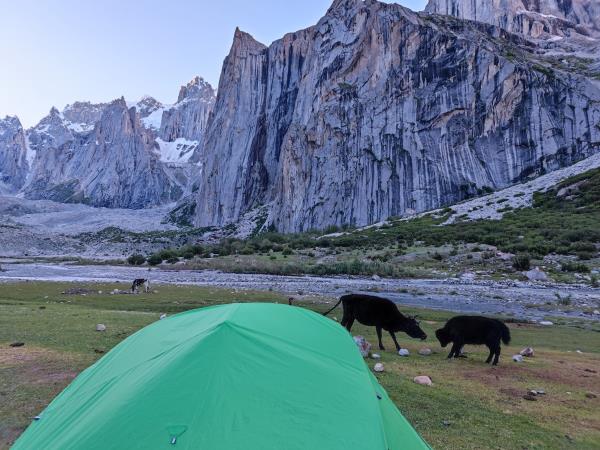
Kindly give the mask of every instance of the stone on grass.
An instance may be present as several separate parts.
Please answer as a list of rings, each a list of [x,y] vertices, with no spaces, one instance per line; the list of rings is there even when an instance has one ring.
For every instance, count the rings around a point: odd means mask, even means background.
[[[354,336],[354,341],[359,349],[360,352],[363,357],[363,358],[367,358],[369,355],[371,349],[371,345],[364,337],[359,335],[360,336]]]
[[[527,347],[520,351],[520,355],[526,357],[533,357],[535,353],[533,348],[531,347]]]
[[[432,350],[429,348],[421,348],[418,353],[423,356],[428,356],[432,354]]]
[[[378,274],[373,274],[375,275],[372,275],[372,280],[377,281],[379,281],[381,279],[380,276],[376,275]]]
[[[547,281],[548,277],[546,273],[539,269],[539,267],[535,267],[535,268],[524,273],[527,278],[531,281]]]
[[[523,362],[523,356],[519,354],[520,355],[513,355],[512,360],[515,362]]]
[[[598,395],[596,393],[592,392],[586,392],[585,397],[590,399],[594,399],[598,397]]]
[[[372,359],[379,359],[381,358],[380,354],[374,353],[372,353],[371,356]]]
[[[96,331],[104,331],[106,330],[106,326],[103,324],[97,324],[96,327]]]
[[[14,342],[10,344],[10,347],[21,347],[25,345],[25,343],[23,342]]]
[[[159,320],[162,320],[166,318],[168,316],[166,315],[168,314],[164,313],[159,316]]]
[[[539,324],[543,326],[552,326],[553,324],[553,322],[549,321],[540,321]]]
[[[537,401],[537,400],[536,396],[529,393],[525,395],[522,397],[526,400],[531,401]]]
[[[376,363],[374,367],[374,371],[377,372],[383,372],[385,369],[383,364],[381,363]]]
[[[399,355],[405,357],[409,356],[410,353],[409,353],[408,349],[405,349],[401,348],[398,352]]]
[[[416,383],[422,385],[430,386],[432,385],[432,381],[429,376],[421,375],[422,376],[417,376],[412,380]]]

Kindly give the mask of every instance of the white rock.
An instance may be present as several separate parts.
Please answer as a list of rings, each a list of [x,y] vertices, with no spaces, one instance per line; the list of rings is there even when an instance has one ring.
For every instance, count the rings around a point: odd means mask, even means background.
[[[514,355],[512,356],[512,360],[515,362],[523,362],[523,356],[519,354],[520,355]]]
[[[354,336],[353,338],[363,358],[367,358],[369,355],[371,347],[371,345],[364,337],[359,335],[360,336]]]
[[[539,324],[543,326],[552,326],[553,324],[553,322],[549,321],[540,321]]]
[[[166,318],[167,316],[168,315],[164,313],[159,316],[159,320],[162,320]]]
[[[374,371],[377,372],[383,372],[385,369],[383,364],[381,363],[376,363],[374,367]]]
[[[527,278],[531,281],[548,281],[548,277],[546,273],[539,269],[539,267],[535,267],[535,268],[524,273]]]
[[[432,381],[429,376],[421,375],[423,376],[417,376],[412,380],[416,383],[422,385],[430,386],[432,385]]]
[[[375,275],[372,275],[372,280],[377,281],[379,281],[381,279],[377,274],[373,274]]]
[[[372,353],[371,356],[372,359],[379,359],[381,358],[380,354],[374,353]]]
[[[96,327],[96,331],[104,331],[106,330],[106,326],[103,324],[97,324]]]
[[[398,352],[399,355],[405,357],[409,356],[410,354],[408,350],[406,349],[401,348]]]
[[[429,348],[421,348],[418,353],[423,356],[428,356],[432,354],[432,350]]]
[[[526,357],[533,357],[535,354],[534,349],[531,347],[527,347],[520,351],[520,355]]]

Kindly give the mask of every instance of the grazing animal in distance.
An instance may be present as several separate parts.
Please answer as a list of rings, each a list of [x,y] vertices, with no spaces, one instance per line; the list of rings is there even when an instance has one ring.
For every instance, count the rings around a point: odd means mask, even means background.
[[[402,314],[391,300],[384,298],[370,295],[358,294],[343,295],[336,305],[324,314],[326,316],[337,307],[341,302],[343,305],[343,314],[341,325],[350,331],[355,320],[364,325],[377,327],[376,328],[380,350],[385,350],[382,341],[382,330],[387,331],[391,336],[395,344],[397,350],[401,350],[396,338],[395,332],[406,332],[410,337],[424,340],[428,337],[420,327],[415,317],[408,317]]]
[[[451,341],[453,344],[448,358],[459,357],[461,349],[465,344],[484,345],[488,346],[490,353],[485,363],[491,363],[493,358],[493,365],[497,365],[501,350],[500,340],[507,346],[511,338],[509,328],[500,320],[479,316],[456,316],[447,321],[443,328],[436,330],[436,336],[442,347],[446,347]]]
[[[149,280],[140,278],[139,279],[135,279],[132,284],[131,291],[133,293],[138,293],[139,291],[139,287],[143,285],[144,287],[144,292],[148,294],[150,286],[149,284]]]

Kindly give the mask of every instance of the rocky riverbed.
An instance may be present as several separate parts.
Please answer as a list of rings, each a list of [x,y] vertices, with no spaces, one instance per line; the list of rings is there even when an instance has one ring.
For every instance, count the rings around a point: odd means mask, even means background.
[[[544,284],[509,281],[473,281],[457,279],[432,280],[424,279],[389,279],[350,277],[281,276],[252,274],[238,274],[213,271],[169,270],[106,265],[88,266],[65,264],[9,263],[2,264],[3,270],[0,274],[0,283],[24,281],[117,282],[129,283],[135,278],[148,278],[153,285],[160,284],[202,285],[236,289],[244,289],[276,291],[299,297],[312,296],[324,297],[323,301],[329,302],[343,294],[351,292],[372,293],[390,298],[399,304],[477,314],[499,314],[513,317],[517,319],[540,320],[549,317],[564,317],[583,318],[600,321],[600,289],[583,286],[548,283]],[[568,299],[569,305],[558,305],[560,299]],[[0,292],[8,286],[0,284]]]

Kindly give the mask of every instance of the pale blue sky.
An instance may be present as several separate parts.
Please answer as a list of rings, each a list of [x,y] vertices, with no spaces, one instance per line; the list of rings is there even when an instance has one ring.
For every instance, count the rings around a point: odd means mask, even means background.
[[[234,30],[238,26],[266,45],[288,32],[311,26],[325,13],[332,0],[253,0],[208,0],[0,0],[0,43],[1,47],[0,92],[0,117],[17,114],[25,127],[34,126],[54,105],[60,109],[76,100],[107,101],[122,96],[134,101],[147,93],[168,104],[176,99],[179,87],[198,73],[216,87],[223,60],[229,50]],[[427,0],[401,0],[397,2],[416,10],[422,10]]]

